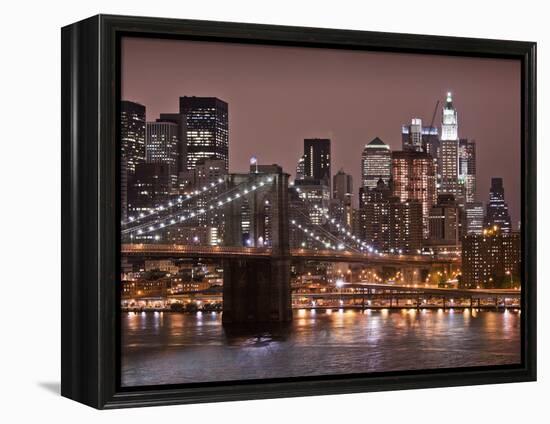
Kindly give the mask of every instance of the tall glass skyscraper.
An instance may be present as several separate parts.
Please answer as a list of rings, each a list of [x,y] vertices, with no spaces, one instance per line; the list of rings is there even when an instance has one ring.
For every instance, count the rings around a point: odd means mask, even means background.
[[[180,113],[185,116],[186,134],[187,170],[193,170],[199,161],[206,159],[219,159],[224,160],[227,171],[229,162],[229,155],[228,151],[229,143],[228,104],[220,99],[213,97],[186,97],[180,97]]]
[[[166,165],[169,177],[170,190],[177,188],[178,168],[179,129],[178,125],[172,122],[164,122],[159,120],[155,122],[148,122],[146,125],[146,163],[157,163]]]
[[[130,175],[134,175],[136,164],[145,162],[145,135],[146,113],[145,106],[131,101],[121,101],[121,157],[126,163],[127,170]]]
[[[382,179],[385,184],[388,184],[391,177],[392,156],[389,146],[383,142],[380,138],[377,137],[365,146],[362,154],[361,165],[362,187],[370,189],[376,188],[379,180]]]
[[[330,139],[322,139],[314,138],[312,139],[304,139],[304,176],[312,179],[324,181],[324,184],[330,188],[331,178],[331,150]]]
[[[459,139],[459,170],[458,177],[460,186],[463,186],[464,201],[468,203],[476,202],[476,144],[474,140],[464,139]]]
[[[509,213],[508,206],[505,200],[503,183],[503,179],[499,177],[492,177],[491,182],[489,201],[487,205],[486,222],[486,226],[496,226],[504,233],[510,233],[512,229],[511,220]]]
[[[126,221],[128,214],[128,194],[129,186],[132,185],[137,165],[145,162],[145,135],[146,113],[145,106],[131,101],[121,101],[121,115],[120,119],[121,143],[120,183],[121,191],[121,220]]]

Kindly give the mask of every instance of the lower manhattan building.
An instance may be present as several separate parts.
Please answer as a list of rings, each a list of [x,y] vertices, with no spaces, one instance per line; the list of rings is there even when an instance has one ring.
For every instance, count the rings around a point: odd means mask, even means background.
[[[487,204],[487,208],[485,220],[485,225],[489,227],[497,225],[504,233],[512,231],[511,219],[509,214],[508,205],[505,201],[503,179],[499,177],[491,178],[491,183],[489,201]]]
[[[180,130],[177,124],[173,122],[155,121],[157,122],[147,122],[146,127],[146,163],[158,163],[166,165],[170,176],[170,190],[175,191],[177,187],[178,179],[179,151],[179,136]]]
[[[385,252],[416,252],[422,247],[422,208],[420,203],[416,200],[401,202],[399,198],[392,195],[391,188],[380,179],[378,185],[375,189],[365,191],[361,201],[359,223],[359,235],[374,249]]]
[[[509,288],[520,287],[520,275],[521,241],[519,232],[503,232],[499,227],[495,226],[484,229],[481,234],[467,234],[462,241],[462,268],[461,285],[466,288]]]
[[[463,234],[481,234],[483,230],[485,218],[485,213],[484,208],[482,202],[473,202],[465,204],[463,219]]]
[[[380,178],[387,184],[391,176],[391,172],[392,158],[389,146],[383,142],[380,138],[376,137],[364,147],[361,159],[361,187],[371,189],[376,187]]]
[[[352,209],[353,187],[353,180],[351,175],[344,172],[342,168],[334,175],[332,188],[333,192],[333,196],[330,207],[331,210],[330,215],[341,223],[351,227],[352,223]]]
[[[436,202],[436,184],[435,165],[432,157],[428,154],[424,152],[408,151],[396,151],[392,153],[392,174],[393,194],[399,198],[401,202],[412,201],[418,201],[422,208],[423,237],[427,238],[429,234],[428,216],[432,207]]]
[[[439,142],[438,131],[436,127],[427,127],[422,125],[422,120],[418,118],[412,118],[410,124],[402,126],[402,150],[423,151],[429,154],[434,158],[438,157]]]
[[[459,168],[458,173],[459,185],[462,187],[464,199],[457,199],[462,201],[462,203],[470,203],[475,202],[476,198],[476,144],[474,140],[461,138],[459,141],[459,147],[458,164]]]
[[[310,221],[313,225],[320,225],[324,224],[326,220],[325,215],[329,212],[330,194],[330,189],[325,179],[315,179],[307,177],[302,180],[295,180],[295,188],[299,196],[303,203],[304,211],[309,217]]]
[[[170,174],[170,166],[160,163],[143,163],[136,166],[135,175],[131,187],[129,187],[128,206],[128,210],[129,216],[137,217],[142,213],[146,214],[156,207],[164,203],[169,198],[171,185]]]
[[[431,208],[429,218],[429,241],[431,245],[436,245],[457,246],[460,242],[461,223],[460,216],[460,211],[453,195],[444,194],[438,196],[437,204]]]

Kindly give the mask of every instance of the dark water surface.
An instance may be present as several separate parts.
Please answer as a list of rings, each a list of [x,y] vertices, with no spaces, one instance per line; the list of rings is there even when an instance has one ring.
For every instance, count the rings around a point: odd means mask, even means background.
[[[294,320],[288,328],[250,331],[226,330],[221,326],[221,313],[184,314],[180,313],[122,313],[122,386],[170,384],[249,379],[306,376],[489,365],[516,364],[520,362],[520,315],[519,311],[433,310],[403,310],[343,311],[295,311]]]

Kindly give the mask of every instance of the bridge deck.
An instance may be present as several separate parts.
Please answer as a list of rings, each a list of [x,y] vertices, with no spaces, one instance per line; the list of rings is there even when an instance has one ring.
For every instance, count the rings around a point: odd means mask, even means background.
[[[272,256],[271,248],[213,246],[169,244],[122,244],[121,253],[125,255],[140,256],[190,257],[211,258],[236,258],[240,257],[259,258],[268,258]],[[418,255],[381,254],[344,251],[297,249],[290,249],[290,256],[306,260],[320,260],[344,262],[364,262],[403,265],[428,264],[452,264],[459,265],[461,261],[458,257],[437,257]]]

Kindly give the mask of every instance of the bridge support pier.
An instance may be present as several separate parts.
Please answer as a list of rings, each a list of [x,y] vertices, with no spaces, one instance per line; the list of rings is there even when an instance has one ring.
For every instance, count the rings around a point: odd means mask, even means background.
[[[290,281],[290,259],[268,258],[270,259],[224,259],[223,313],[221,321],[225,324],[237,324],[279,322],[287,322],[292,320]]]

